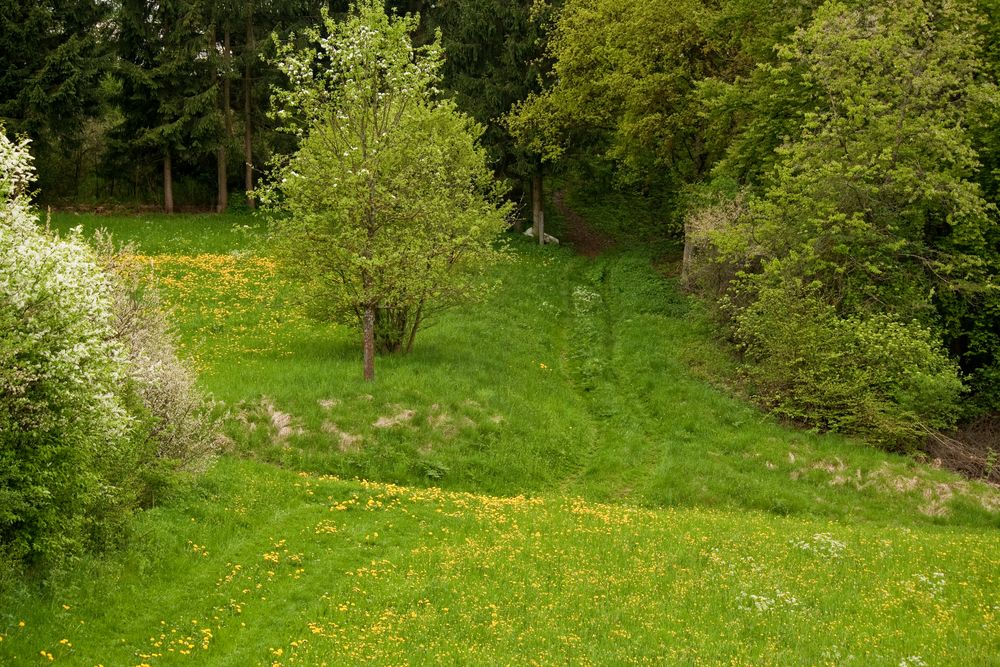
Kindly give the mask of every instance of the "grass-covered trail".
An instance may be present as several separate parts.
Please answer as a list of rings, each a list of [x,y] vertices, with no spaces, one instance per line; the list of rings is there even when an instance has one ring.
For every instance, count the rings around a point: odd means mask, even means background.
[[[990,664],[1000,652],[1000,495],[997,490],[858,442],[786,428],[700,379],[725,363],[696,307],[653,269],[648,254],[620,251],[590,259],[514,239],[517,261],[496,273],[502,286],[488,302],[445,314],[419,336],[413,355],[379,359],[375,385],[363,384],[356,335],[350,327],[309,322],[290,301],[253,220],[210,216],[166,219],[57,217],[56,226],[102,225],[138,243],[136,261],[151,267],[205,388],[223,403],[232,451],[199,481],[139,518],[133,546],[123,554],[83,562],[46,591],[16,590],[0,606],[0,664],[189,664],[624,664]]]

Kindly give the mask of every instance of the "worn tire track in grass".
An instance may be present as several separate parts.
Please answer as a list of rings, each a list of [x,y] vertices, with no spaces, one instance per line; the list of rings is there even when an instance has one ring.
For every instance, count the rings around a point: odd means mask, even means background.
[[[605,376],[609,373],[608,360],[610,345],[610,327],[607,318],[607,307],[600,293],[581,283],[574,288],[571,295],[571,325],[567,345],[566,361],[573,386],[584,399],[589,412],[600,429],[604,431],[603,418],[591,393],[606,383]],[[594,438],[581,443],[574,460],[570,465],[567,474],[561,481],[558,488],[565,495],[586,473],[592,466],[598,452],[598,439]]]
[[[567,342],[567,361],[573,385],[584,399],[595,424],[610,436],[583,443],[568,473],[558,486],[560,492],[567,493],[596,465],[599,454],[599,441],[610,442],[619,441],[626,432],[630,441],[640,440],[638,456],[632,460],[615,462],[619,471],[614,490],[608,499],[627,499],[647,476],[661,455],[654,442],[653,422],[640,397],[629,391],[627,381],[616,371],[614,361],[615,341],[614,336],[615,324],[607,293],[608,261],[604,256],[615,246],[613,240],[589,225],[583,217],[566,203],[564,191],[557,191],[552,200],[566,224],[566,238],[575,251],[594,260],[571,293],[571,328]],[[620,401],[622,395],[630,395],[630,400]]]
[[[567,342],[567,365],[573,386],[584,399],[596,425],[603,431],[607,429],[605,421],[610,415],[602,412],[600,396],[606,392],[609,385],[608,378],[614,374],[609,361],[613,347],[610,313],[600,287],[605,275],[604,267],[600,264],[589,267],[582,281],[574,287],[570,295],[571,326]],[[595,229],[578,213],[567,204],[564,190],[559,190],[553,194],[553,202],[566,225],[565,239],[575,252],[594,260],[613,246],[613,240]],[[559,493],[566,494],[577,484],[593,465],[598,453],[598,438],[583,442],[567,474],[558,485]]]
[[[614,247],[614,240],[588,223],[581,215],[566,203],[566,195],[564,190],[557,190],[553,196],[553,203],[560,215],[566,223],[565,239],[577,253],[585,256],[591,259],[595,259]]]

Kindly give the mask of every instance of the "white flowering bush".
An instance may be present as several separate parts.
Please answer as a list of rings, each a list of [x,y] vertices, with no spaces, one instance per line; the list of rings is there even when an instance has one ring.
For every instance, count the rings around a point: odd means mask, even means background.
[[[17,564],[54,565],[90,542],[104,541],[127,512],[134,489],[128,477],[118,475],[133,468],[140,455],[134,434],[135,418],[130,413],[125,349],[112,336],[115,317],[108,299],[112,284],[95,262],[93,252],[75,235],[60,240],[38,229],[29,211],[28,192],[33,172],[25,141],[11,142],[0,131],[0,557],[9,573]]]
[[[147,301],[138,300],[133,289],[75,232],[62,239],[39,227],[28,206],[33,172],[26,141],[10,141],[0,129],[0,583],[22,568],[50,571],[83,549],[104,547],[125,533],[124,524],[164,460],[188,462],[209,448],[210,438],[202,404],[193,387],[193,378],[177,361],[163,322]]]
[[[147,484],[155,486],[166,480],[159,474],[178,468],[193,472],[201,469],[218,448],[217,420],[212,417],[213,405],[205,400],[197,388],[195,371],[179,358],[170,325],[161,306],[156,290],[150,285],[145,271],[134,262],[135,250],[131,245],[116,246],[109,234],[98,232],[95,238],[95,248],[101,268],[112,277],[111,304],[114,315],[114,339],[124,347],[128,355],[127,372],[145,410],[146,428],[144,434],[154,445],[155,464],[146,477]],[[148,492],[155,494],[156,488],[149,488]]]

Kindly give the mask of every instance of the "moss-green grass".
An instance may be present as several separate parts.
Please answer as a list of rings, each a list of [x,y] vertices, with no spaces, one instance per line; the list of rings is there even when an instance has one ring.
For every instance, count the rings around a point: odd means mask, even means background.
[[[191,488],[138,518],[133,546],[125,553],[84,561],[42,591],[25,588],[0,601],[0,664],[48,663],[48,654],[69,664],[354,664],[628,663],[845,664],[982,664],[1000,653],[1000,523],[997,491],[857,441],[786,428],[695,376],[692,365],[721,363],[699,310],[653,270],[649,256],[631,250],[593,261],[515,241],[516,262],[498,271],[504,285],[488,302],[444,314],[419,337],[413,355],[380,359],[376,384],[362,383],[357,334],[349,326],[312,323],[299,312],[266,255],[259,224],[242,218],[194,216],[170,220],[168,230],[132,219],[55,216],[55,227],[103,225],[138,244],[139,261],[151,267],[205,388],[223,402],[234,450]],[[288,433],[277,432],[285,414],[291,418]]]
[[[221,461],[199,486],[199,493],[147,513],[137,525],[145,541],[112,561],[90,564],[45,600],[23,599],[4,607],[0,663],[46,664],[50,653],[57,663],[88,665],[594,664],[741,664],[988,665],[1000,652],[1000,534],[929,526],[921,530],[706,509],[650,510],[588,502],[570,497],[500,497],[305,476],[255,462]]]

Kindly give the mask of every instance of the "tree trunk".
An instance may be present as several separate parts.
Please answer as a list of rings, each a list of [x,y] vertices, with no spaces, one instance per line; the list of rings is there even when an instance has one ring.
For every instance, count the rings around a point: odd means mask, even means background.
[[[524,194],[526,191],[524,179],[520,179],[517,189],[513,190],[510,195],[514,201],[523,201]],[[514,216],[512,223],[512,226],[515,231],[520,233],[524,231],[524,225],[520,214]]]
[[[74,180],[74,197],[78,197],[79,195],[81,174],[84,157],[84,151],[82,149],[76,152]]]
[[[165,152],[163,166],[163,177],[164,207],[165,213],[170,214],[174,212],[172,173],[172,159],[169,147]]]
[[[223,56],[224,60],[223,87],[223,109],[225,125],[225,130],[227,139],[233,136],[233,125],[231,105],[231,83],[232,55],[230,39],[230,30],[227,24],[224,33],[224,40],[223,44],[224,48]]]
[[[227,156],[225,146],[219,146],[217,153],[217,205],[216,209],[218,213],[222,213],[226,211],[228,204],[227,175]]]
[[[541,166],[539,165],[536,169],[532,179],[532,195],[533,225],[534,231],[540,245],[544,245],[544,213],[543,209],[542,176]]]
[[[252,13],[247,15],[246,30],[246,46],[244,74],[244,146],[245,168],[245,187],[247,194],[247,203],[251,209],[255,208],[255,202],[252,194],[253,188],[252,126],[252,75],[251,64],[254,51],[254,35],[252,17]]]
[[[681,285],[683,289],[690,290],[690,275],[693,252],[690,225],[686,220],[684,227],[684,238],[681,273]]]
[[[369,382],[374,381],[375,375],[375,325],[376,309],[373,304],[365,305],[363,320],[364,380]]]
[[[403,353],[409,354],[412,350],[419,325],[420,326],[422,318],[422,312],[424,304],[424,300],[421,300],[416,310],[412,327]]]
[[[227,169],[228,165],[227,146],[232,134],[232,123],[230,105],[231,94],[229,73],[230,65],[230,33],[227,26],[224,32],[224,48],[223,53],[224,71],[222,75],[222,109],[225,122],[225,134],[217,154],[217,185],[218,189],[217,204],[217,213],[225,212],[228,207],[228,178]],[[215,47],[214,36],[213,37],[213,48]]]

